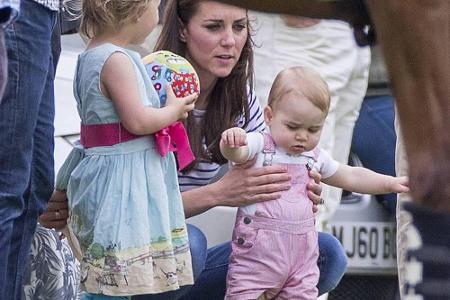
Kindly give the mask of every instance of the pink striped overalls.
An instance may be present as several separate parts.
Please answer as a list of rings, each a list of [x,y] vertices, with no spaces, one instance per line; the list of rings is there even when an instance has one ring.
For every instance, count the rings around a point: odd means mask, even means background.
[[[318,253],[318,238],[311,201],[306,194],[306,185],[310,179],[308,171],[317,159],[318,151],[314,151],[315,158],[309,158],[308,163],[296,164],[287,164],[288,172],[292,177],[290,190],[284,192],[280,199],[258,203],[254,215],[245,214],[242,209],[238,209],[232,240],[232,250],[227,278],[227,291],[225,299],[237,299],[241,300],[254,299],[316,299],[318,295],[317,285],[319,277],[319,270],[317,265]],[[264,147],[262,155],[264,155],[264,165],[271,165],[273,158],[276,154],[274,142],[268,134],[264,134]]]

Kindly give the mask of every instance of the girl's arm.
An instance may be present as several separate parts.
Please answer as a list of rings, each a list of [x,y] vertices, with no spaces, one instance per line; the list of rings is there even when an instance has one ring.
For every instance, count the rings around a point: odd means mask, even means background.
[[[166,86],[167,98],[166,106],[162,108],[155,108],[144,105],[140,98],[139,88],[137,78],[133,64],[129,57],[125,54],[117,51],[110,56],[103,67],[101,75],[101,90],[105,96],[111,99],[122,123],[125,128],[132,133],[138,135],[142,135],[151,134],[179,120],[187,117],[187,113],[194,108],[194,103],[198,95],[191,95],[184,98],[176,98],[170,86]]]
[[[248,160],[249,150],[247,144],[246,132],[241,128],[235,127],[225,130],[222,134],[220,144],[220,149],[222,154],[226,159],[235,163],[244,163]]]
[[[384,194],[393,192],[396,193],[408,192],[409,190],[407,177],[394,177],[377,173],[368,169],[360,167],[353,167],[341,164],[338,168],[335,174],[328,178],[321,180],[326,184],[342,188],[346,190],[359,193],[378,194]]]

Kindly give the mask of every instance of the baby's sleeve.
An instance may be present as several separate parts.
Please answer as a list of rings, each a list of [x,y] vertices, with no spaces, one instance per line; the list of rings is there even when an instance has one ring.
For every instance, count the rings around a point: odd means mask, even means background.
[[[318,163],[319,167],[318,170],[321,175],[323,179],[328,178],[335,174],[339,166],[339,162],[338,162],[331,157],[329,153],[322,149],[321,148],[319,154],[318,159]]]
[[[66,190],[67,188],[71,173],[74,170],[84,157],[84,149],[78,142],[74,147],[67,157],[62,166],[58,172],[56,179],[56,189],[61,190]]]
[[[247,134],[247,138],[248,156],[247,160],[250,160],[254,158],[256,154],[262,151],[264,146],[264,137],[262,133],[260,132],[250,132],[248,133]]]

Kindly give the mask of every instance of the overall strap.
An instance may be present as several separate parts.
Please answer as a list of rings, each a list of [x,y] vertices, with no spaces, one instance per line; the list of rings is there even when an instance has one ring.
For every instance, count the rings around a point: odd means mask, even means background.
[[[262,132],[262,134],[264,138],[264,146],[262,151],[264,155],[263,167],[264,166],[268,166],[272,165],[273,156],[275,153],[275,143],[273,139],[270,134]]]
[[[313,169],[314,165],[318,160],[319,155],[320,153],[320,149],[317,147],[312,150],[313,154],[313,157],[309,157],[308,160],[306,167],[309,171]]]

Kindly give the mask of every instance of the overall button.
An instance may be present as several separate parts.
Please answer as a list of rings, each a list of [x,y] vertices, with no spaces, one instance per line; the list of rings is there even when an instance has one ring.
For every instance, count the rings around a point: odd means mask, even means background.
[[[243,221],[245,225],[246,224],[250,224],[251,222],[251,218],[247,217],[244,217]]]
[[[243,245],[245,241],[244,239],[240,237],[241,238],[238,238],[237,242],[239,245]]]

